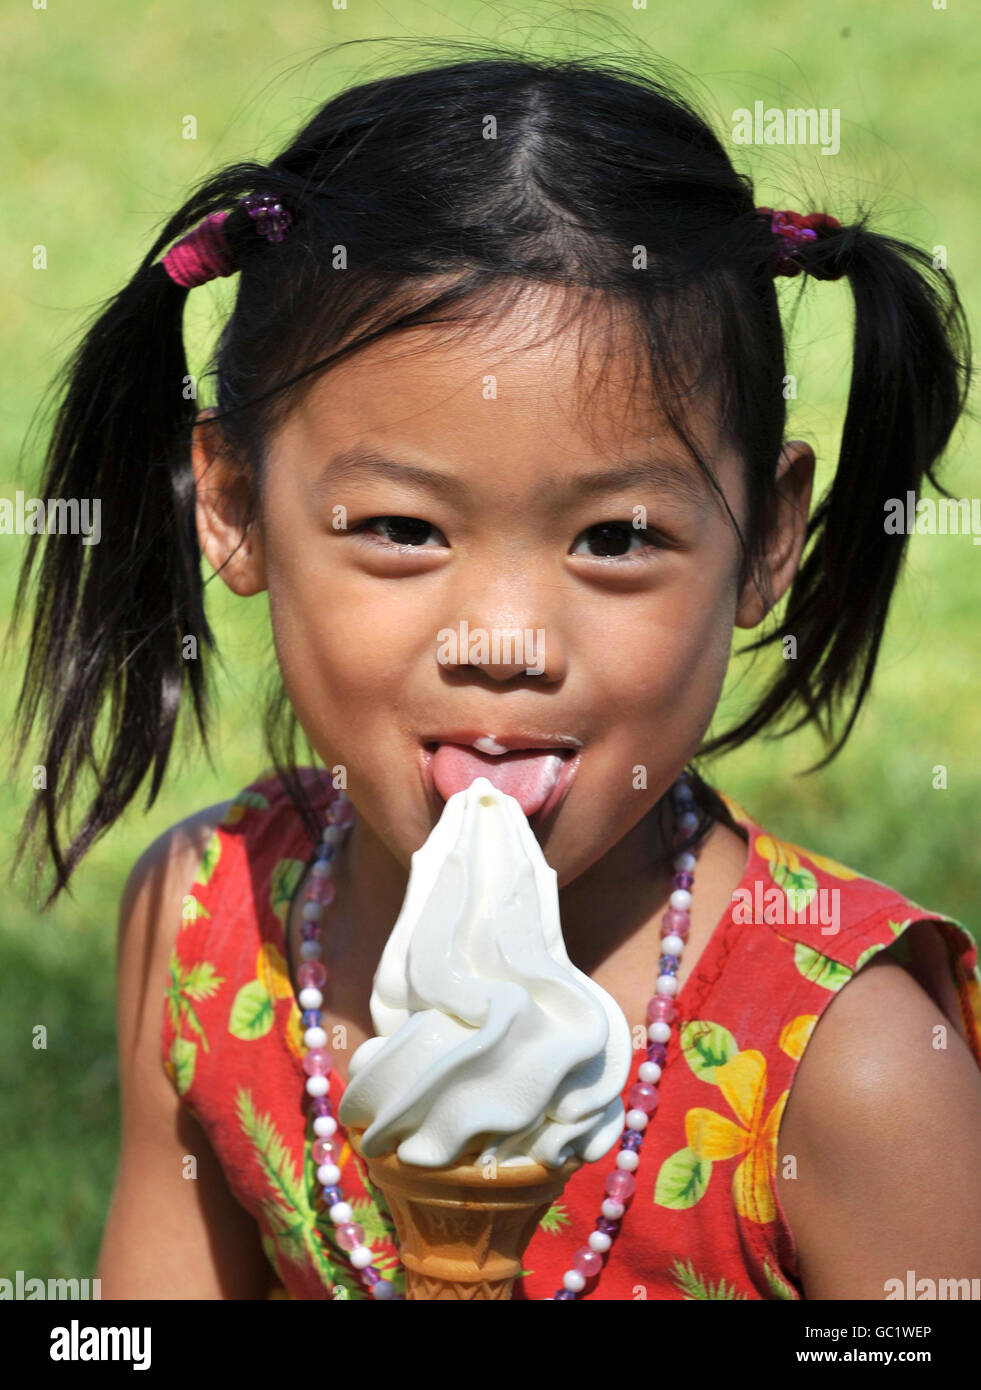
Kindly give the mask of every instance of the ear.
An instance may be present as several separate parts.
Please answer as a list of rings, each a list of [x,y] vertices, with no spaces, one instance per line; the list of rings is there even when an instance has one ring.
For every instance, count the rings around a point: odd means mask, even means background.
[[[217,412],[211,407],[198,414],[192,434],[191,457],[196,487],[196,519],[199,542],[211,565],[233,592],[241,596],[250,596],[267,588],[263,545],[257,524],[248,524],[249,479],[224,445],[220,425],[210,421]]]
[[[735,619],[735,626],[750,628],[757,626],[790,586],[796,574],[804,545],[812,490],[815,459],[811,446],[803,441],[789,441],[782,448],[774,485],[774,494],[766,517],[767,531],[762,579],[764,591],[760,592],[754,577],[749,578],[740,596]]]

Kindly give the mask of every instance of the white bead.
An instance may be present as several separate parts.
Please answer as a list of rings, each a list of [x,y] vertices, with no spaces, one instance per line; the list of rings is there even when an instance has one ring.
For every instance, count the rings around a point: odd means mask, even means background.
[[[657,1084],[660,1080],[662,1073],[661,1067],[656,1063],[648,1061],[641,1064],[638,1070],[638,1076],[640,1081],[650,1084]]]
[[[671,1030],[670,1025],[662,1021],[655,1021],[649,1024],[647,1032],[648,1037],[651,1042],[666,1044],[670,1038]]]
[[[336,1186],[340,1183],[341,1175],[341,1169],[335,1164],[329,1163],[325,1163],[318,1166],[316,1174],[318,1183],[324,1187],[331,1187]]]
[[[319,1010],[323,1002],[323,996],[320,990],[312,986],[302,988],[298,996],[298,1002],[302,1011]]]
[[[563,1276],[563,1284],[566,1290],[576,1293],[581,1292],[585,1285],[586,1281],[584,1276],[578,1271],[574,1269],[568,1269]]]
[[[312,1026],[304,1032],[304,1040],[305,1046],[309,1049],[326,1047],[327,1042],[327,1035],[324,1029],[318,1026]]]
[[[323,915],[325,904],[314,901],[309,901],[304,903],[302,913],[302,917],[304,921],[318,921]]]
[[[335,1204],[329,1208],[328,1214],[333,1224],[337,1225],[344,1224],[351,1221],[352,1217],[352,1209],[349,1203],[344,1200]]]
[[[623,1217],[625,1210],[625,1205],[611,1198],[607,1198],[601,1205],[601,1212],[608,1220],[618,1220]]]
[[[662,953],[676,957],[680,957],[683,952],[685,944],[684,938],[672,933],[662,938],[661,943],[661,949]]]
[[[639,1131],[643,1131],[647,1127],[648,1121],[648,1115],[643,1111],[639,1109],[631,1109],[626,1113],[625,1124],[626,1128]]]
[[[673,867],[676,872],[693,872],[696,866],[696,858],[691,852],[687,851],[677,855],[673,861]]]
[[[307,1077],[306,1086],[307,1094],[315,1098],[321,1097],[327,1093],[329,1087],[328,1076],[315,1075]]]
[[[381,1277],[372,1287],[371,1292],[372,1298],[379,1301],[383,1301],[393,1299],[395,1295],[394,1287],[391,1281]]]
[[[314,862],[311,872],[314,878],[325,878],[330,876],[332,869],[332,863],[319,859]]]
[[[661,975],[657,977],[655,988],[656,994],[663,997],[674,997],[678,991],[678,987],[676,977],[672,975]]]
[[[347,832],[347,827],[331,824],[325,828],[321,838],[322,842],[328,844],[340,845],[345,839]]]
[[[635,1172],[639,1164],[639,1155],[634,1151],[627,1149],[623,1149],[618,1152],[616,1163],[618,1168],[628,1172]]]
[[[680,911],[687,911],[691,908],[692,896],[688,890],[682,889],[675,889],[671,894],[669,900],[670,907]]]
[[[591,1249],[598,1253],[604,1254],[609,1251],[612,1245],[612,1239],[608,1234],[594,1229],[588,1237],[588,1244]]]
[[[374,1253],[371,1248],[366,1245],[361,1245],[350,1251],[348,1257],[353,1266],[358,1269],[363,1269],[372,1263],[375,1257]]]
[[[316,940],[304,940],[301,945],[301,949],[300,953],[303,960],[319,959],[322,955],[322,946],[320,942]]]
[[[320,1138],[329,1138],[336,1132],[338,1127],[336,1119],[331,1116],[315,1116],[313,1123],[314,1133]]]
[[[697,828],[698,822],[698,817],[694,811],[689,811],[684,813],[679,817],[678,824],[679,828],[685,831],[690,832]]]

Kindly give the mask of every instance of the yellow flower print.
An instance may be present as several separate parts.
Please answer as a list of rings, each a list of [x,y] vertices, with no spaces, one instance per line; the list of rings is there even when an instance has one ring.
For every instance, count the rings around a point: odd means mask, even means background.
[[[303,1039],[304,1031],[302,1023],[300,1010],[294,1001],[290,1009],[286,1029],[286,1041],[291,1051],[301,1062],[307,1050]]]
[[[779,1046],[786,1054],[795,1060],[799,1061],[809,1040],[818,1019],[818,1015],[800,1015],[787,1024],[781,1031],[779,1038]]]
[[[267,942],[260,947],[257,955],[256,974],[270,995],[276,998],[291,998],[293,994],[286,961],[273,943]]]
[[[737,1211],[747,1219],[762,1223],[774,1220],[776,1213],[771,1184],[776,1168],[778,1131],[789,1090],[780,1096],[764,1119],[766,1083],[766,1059],[759,1050],[751,1049],[734,1054],[725,1064],[714,1067],[714,1080],[739,1123],[700,1106],[688,1111],[685,1118],[687,1146],[697,1159],[710,1162],[745,1155],[733,1176],[733,1194]]]

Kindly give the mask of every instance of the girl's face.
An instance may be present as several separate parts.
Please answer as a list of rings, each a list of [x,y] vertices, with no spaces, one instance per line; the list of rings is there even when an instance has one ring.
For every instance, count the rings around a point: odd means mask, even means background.
[[[448,345],[446,331],[431,326],[383,340],[322,375],[270,443],[261,525],[222,573],[238,593],[268,588],[274,639],[285,686],[300,723],[328,769],[345,768],[348,794],[369,829],[406,870],[445,805],[433,777],[448,755],[433,756],[440,744],[535,747],[565,746],[557,782],[531,823],[561,884],[571,882],[620,840],[661,797],[698,747],[714,713],[729,658],[733,626],[754,626],[764,609],[755,587],[738,593],[739,544],[717,495],[632,379],[636,342],[624,326],[612,369],[598,373],[606,344],[583,343],[575,326],[548,339],[562,303],[537,286],[503,322]],[[705,418],[689,421],[742,529],[746,522],[741,466]],[[803,518],[777,533],[770,598],[778,598],[796,569],[809,493],[809,449],[801,445]],[[220,566],[239,538],[205,501],[199,524],[211,563]],[[529,785],[551,786],[544,753],[530,760]],[[205,464],[203,444],[194,446],[196,470]]]

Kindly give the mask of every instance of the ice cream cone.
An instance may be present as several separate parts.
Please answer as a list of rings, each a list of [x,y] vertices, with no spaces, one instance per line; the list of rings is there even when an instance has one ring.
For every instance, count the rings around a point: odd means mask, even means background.
[[[572,1174],[582,1165],[582,1158],[573,1157],[559,1170],[535,1163],[511,1166],[499,1165],[493,1178],[488,1176],[486,1168],[471,1161],[478,1154],[466,1155],[458,1163],[435,1169],[405,1164],[393,1153],[377,1157],[364,1157],[360,1143],[364,1130],[348,1130],[351,1146],[367,1167],[371,1183],[381,1190],[389,1207],[398,1234],[408,1300],[508,1300],[527,1247],[545,1212],[559,1197]]]

